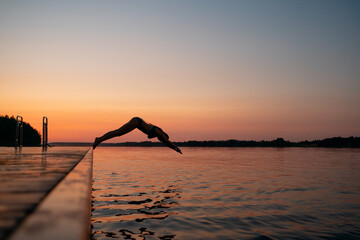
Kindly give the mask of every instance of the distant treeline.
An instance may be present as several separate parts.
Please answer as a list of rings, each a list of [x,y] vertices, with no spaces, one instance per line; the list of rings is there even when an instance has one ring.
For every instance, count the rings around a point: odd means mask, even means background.
[[[269,141],[253,141],[237,140],[215,141],[194,141],[182,142],[176,143],[180,146],[206,147],[335,147],[342,148],[346,147],[351,148],[360,148],[360,137],[350,137],[346,138],[338,137],[332,137],[334,138],[329,138],[321,140],[308,141],[292,142],[282,139],[284,138],[279,138]]]
[[[15,144],[15,138],[16,124],[17,124],[16,120],[13,115],[11,118],[7,115],[3,116],[0,116],[0,146],[14,146]],[[23,122],[23,146],[40,146],[41,141],[41,137],[38,131],[35,129],[29,124],[25,122]]]
[[[268,141],[254,141],[236,140],[214,141],[216,140],[208,141],[197,141],[175,142],[176,145],[180,147],[320,147],[343,148],[360,148],[360,137],[350,137],[346,138],[340,137],[334,137],[321,140],[307,141],[293,142],[287,141],[282,138],[278,138],[274,140]],[[144,141],[142,142],[135,142],[113,143],[102,143],[101,146],[115,146],[148,147],[152,147],[165,146],[160,142],[156,142]],[[91,146],[93,143],[80,142],[76,143],[51,143],[55,145],[70,146]]]

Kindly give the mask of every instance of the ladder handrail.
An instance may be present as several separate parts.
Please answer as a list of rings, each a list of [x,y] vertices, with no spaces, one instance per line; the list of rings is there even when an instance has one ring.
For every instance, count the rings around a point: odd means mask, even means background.
[[[43,134],[42,139],[43,137],[42,146],[44,148],[46,148],[48,145],[48,118],[45,116],[43,116]]]
[[[18,147],[22,147],[23,141],[23,117],[18,115],[16,118],[16,122],[17,122],[16,126],[15,141],[15,145],[16,149]]]

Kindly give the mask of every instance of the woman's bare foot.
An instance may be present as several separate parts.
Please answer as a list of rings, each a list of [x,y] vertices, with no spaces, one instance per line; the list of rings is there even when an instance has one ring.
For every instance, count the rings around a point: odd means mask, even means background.
[[[100,142],[99,138],[95,138],[95,140],[93,144],[93,148],[94,150],[97,146],[98,144],[99,146]]]

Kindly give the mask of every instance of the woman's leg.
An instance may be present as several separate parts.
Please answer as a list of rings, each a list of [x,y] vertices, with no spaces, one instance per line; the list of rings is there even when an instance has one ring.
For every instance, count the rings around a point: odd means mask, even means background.
[[[114,137],[121,136],[132,131],[133,130],[139,127],[142,121],[142,120],[136,117],[133,117],[129,122],[125,124],[121,127],[120,128],[113,131],[111,131],[98,138],[96,138],[93,144],[93,148],[95,149],[97,145],[98,145],[102,142],[112,138]]]

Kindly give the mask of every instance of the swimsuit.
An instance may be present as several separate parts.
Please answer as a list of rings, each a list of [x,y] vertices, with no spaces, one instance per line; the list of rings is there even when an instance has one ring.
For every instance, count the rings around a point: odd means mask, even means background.
[[[151,129],[150,133],[148,135],[149,140],[150,139],[156,137],[157,137],[156,128],[159,128],[157,126],[153,126]]]
[[[151,129],[149,135],[148,133],[148,138],[150,139],[158,136],[157,131],[156,133],[156,129],[158,129],[162,131],[166,136],[168,138],[170,137],[160,128],[154,125],[153,126]],[[135,117],[133,118],[139,121],[139,125],[140,125],[144,122],[141,118],[137,117]]]
[[[148,134],[148,138],[150,139],[156,137],[158,137],[158,135],[156,131],[156,129],[158,129],[165,135],[168,140],[169,138],[169,136],[160,128],[156,126],[153,126],[151,129],[150,133]]]

